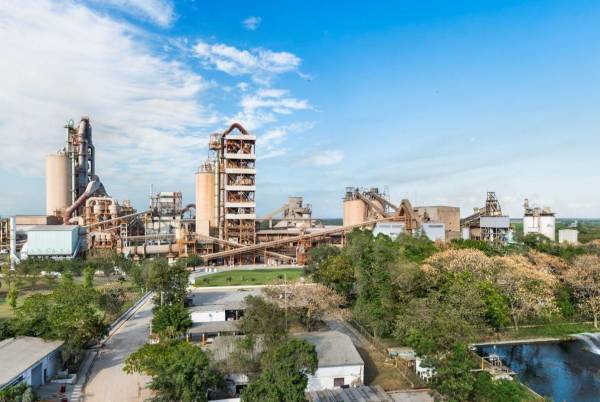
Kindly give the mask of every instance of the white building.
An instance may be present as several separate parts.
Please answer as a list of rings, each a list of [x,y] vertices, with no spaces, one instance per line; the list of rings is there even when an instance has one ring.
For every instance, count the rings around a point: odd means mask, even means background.
[[[554,213],[547,207],[542,208],[538,207],[530,207],[529,201],[525,198],[524,206],[523,229],[523,233],[525,236],[530,233],[538,233],[543,235],[553,241],[556,241],[555,228],[556,219]]]
[[[576,244],[578,243],[578,230],[576,229],[561,229],[558,233],[559,243]]]
[[[260,291],[255,289],[251,290],[246,289],[232,290],[205,289],[199,290],[192,292],[192,297],[190,311],[193,324],[192,328],[188,332],[192,341],[211,341],[215,336],[219,336],[227,334],[231,335],[239,332],[235,322],[241,318],[245,308],[244,299],[248,296],[261,296]]]
[[[316,391],[326,389],[331,389],[346,386],[350,386],[354,387],[362,385],[364,381],[364,362],[352,342],[349,336],[337,331],[325,331],[300,334],[296,336],[315,346],[318,359],[318,367],[314,375],[309,375],[308,382],[307,391]]]
[[[394,240],[401,234],[405,233],[405,224],[402,222],[381,222],[376,224],[372,232],[375,237],[379,234],[384,234],[388,236],[393,240]]]
[[[446,231],[444,223],[423,223],[421,229],[423,233],[429,240],[433,241],[437,241],[446,242]]]
[[[44,341],[43,339],[34,337],[19,337],[15,338],[9,338],[0,342],[0,389],[7,386],[16,385],[20,383],[25,383],[29,385],[34,389],[50,381],[51,378],[55,376],[60,368],[60,349],[63,345],[63,341]]]

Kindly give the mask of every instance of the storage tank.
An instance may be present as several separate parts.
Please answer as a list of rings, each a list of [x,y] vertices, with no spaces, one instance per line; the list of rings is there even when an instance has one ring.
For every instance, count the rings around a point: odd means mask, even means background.
[[[215,226],[215,175],[211,164],[207,163],[200,167],[195,177],[196,195],[195,199],[196,209],[196,233],[208,236],[210,233],[210,228]]]
[[[364,222],[366,217],[367,208],[365,204],[362,200],[358,199],[351,199],[347,200],[344,200],[343,207],[343,225],[346,226],[357,224]]]
[[[67,207],[71,205],[71,170],[69,158],[65,154],[59,153],[60,154],[48,155],[46,158],[46,213],[48,216],[57,214],[57,211],[62,211]]]

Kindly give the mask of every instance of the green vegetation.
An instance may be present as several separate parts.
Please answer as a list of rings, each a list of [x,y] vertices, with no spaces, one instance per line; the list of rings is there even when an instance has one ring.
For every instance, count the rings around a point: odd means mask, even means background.
[[[183,264],[176,264],[170,267],[166,259],[149,260],[145,266],[145,286],[156,293],[156,302],[160,305],[183,304],[186,297],[189,278],[189,273]]]
[[[14,386],[9,386],[1,390],[0,391],[0,402],[32,402],[36,400],[35,395],[31,388],[26,383],[22,383]]]
[[[493,382],[486,373],[475,374],[471,370],[476,364],[466,347],[468,343],[481,340],[532,337],[557,337],[598,328],[600,318],[600,251],[594,246],[561,246],[535,234],[523,237],[523,243],[504,246],[485,242],[456,240],[447,245],[437,246],[425,238],[401,236],[394,241],[383,235],[375,237],[368,231],[355,231],[349,234],[346,246],[337,252],[329,249],[313,252],[319,258],[311,263],[310,270],[315,280],[341,293],[352,310],[353,318],[376,338],[385,338],[386,343],[410,346],[438,371],[433,386],[449,400],[474,402],[528,400],[527,390],[518,383]],[[594,325],[566,323],[594,320]]]
[[[178,304],[174,305],[166,305],[156,307],[153,312],[152,327],[152,332],[158,334],[161,340],[172,339],[178,339],[186,334],[188,329],[192,327],[192,322],[189,311],[182,304]]]
[[[269,350],[263,354],[261,361],[261,373],[259,377],[249,383],[247,387],[242,391],[241,400],[245,402],[306,402],[305,392],[308,381],[307,374],[315,374],[318,362],[315,347],[302,340],[296,339],[291,339],[274,349]]]
[[[195,286],[205,287],[218,286],[230,286],[259,285],[268,284],[280,281],[286,280],[291,282],[299,280],[303,273],[301,269],[289,268],[287,269],[270,269],[248,270],[237,270],[220,272],[200,277],[196,279]]]
[[[221,378],[218,372],[211,368],[208,356],[199,348],[183,341],[175,341],[156,344],[147,344],[127,358],[124,369],[126,373],[143,373],[152,377],[149,386],[156,393],[155,400],[161,401],[203,402],[207,400],[208,390],[219,385]]]

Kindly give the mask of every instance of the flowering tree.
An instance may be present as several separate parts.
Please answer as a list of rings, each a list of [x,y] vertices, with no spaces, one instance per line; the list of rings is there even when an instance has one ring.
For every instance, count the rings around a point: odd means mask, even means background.
[[[593,255],[583,255],[576,258],[571,269],[567,271],[564,276],[566,280],[573,289],[579,305],[582,309],[592,315],[594,323],[594,327],[598,328],[598,318],[600,314],[600,257]]]

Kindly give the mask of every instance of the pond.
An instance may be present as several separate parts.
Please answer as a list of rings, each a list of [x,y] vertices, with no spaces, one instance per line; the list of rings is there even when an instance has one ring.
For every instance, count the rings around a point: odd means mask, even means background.
[[[477,347],[480,355],[498,354],[505,364],[518,374],[519,379],[540,395],[551,397],[554,402],[600,402],[600,339],[590,334],[581,334],[577,340],[546,343],[517,344]]]

